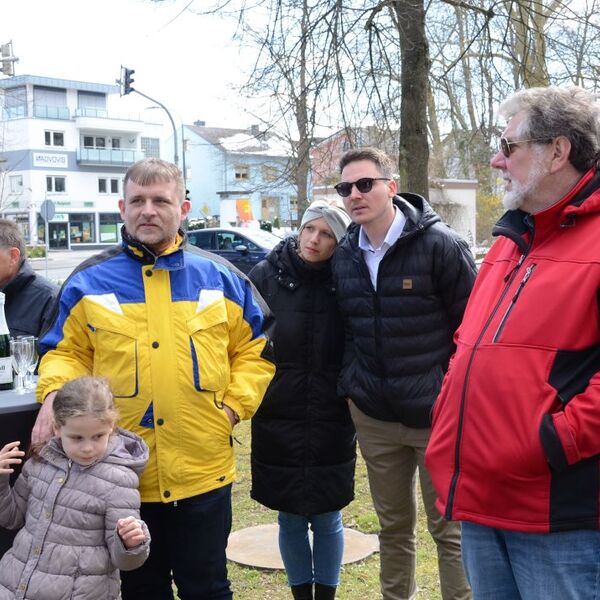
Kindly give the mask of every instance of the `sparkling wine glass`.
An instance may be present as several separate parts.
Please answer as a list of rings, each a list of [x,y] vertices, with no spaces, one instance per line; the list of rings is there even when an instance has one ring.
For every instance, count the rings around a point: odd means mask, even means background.
[[[23,339],[28,345],[29,354],[30,360],[27,366],[25,381],[25,389],[30,390],[35,389],[36,385],[34,378],[34,373],[36,369],[38,361],[37,342],[38,338],[34,336],[23,336],[17,339]]]
[[[29,344],[24,339],[16,339],[10,341],[13,367],[17,377],[17,382],[15,388],[15,392],[18,394],[23,394],[27,392],[24,385],[24,379],[30,359],[30,355]]]

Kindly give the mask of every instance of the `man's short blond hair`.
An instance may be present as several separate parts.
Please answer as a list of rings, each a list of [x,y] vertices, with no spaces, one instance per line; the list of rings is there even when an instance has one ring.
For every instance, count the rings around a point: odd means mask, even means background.
[[[173,180],[176,184],[177,195],[181,205],[185,198],[185,186],[182,173],[176,165],[158,158],[147,158],[134,163],[127,171],[124,180],[124,194],[126,200],[126,187],[129,180],[141,186],[145,186],[153,184],[159,181],[168,182]]]
[[[363,147],[361,148],[355,148],[348,151],[342,156],[339,162],[339,168],[340,174],[349,163],[366,160],[374,163],[380,174],[384,177],[392,179],[394,171],[394,165],[392,161],[386,153],[378,148],[370,147]]]

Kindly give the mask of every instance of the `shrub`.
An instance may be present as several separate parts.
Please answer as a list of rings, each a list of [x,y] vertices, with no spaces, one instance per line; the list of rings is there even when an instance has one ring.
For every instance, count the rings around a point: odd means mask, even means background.
[[[42,245],[35,246],[27,246],[26,249],[28,258],[42,258],[46,256],[46,247]]]

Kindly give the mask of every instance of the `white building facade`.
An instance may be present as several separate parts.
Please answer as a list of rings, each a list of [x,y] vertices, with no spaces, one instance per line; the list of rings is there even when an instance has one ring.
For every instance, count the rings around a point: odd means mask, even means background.
[[[117,202],[122,196],[123,177],[129,165],[147,156],[160,157],[160,141],[163,125],[144,122],[139,116],[122,116],[113,108],[118,102],[119,86],[24,75],[0,80],[0,215],[17,221],[29,244],[44,244],[47,238],[50,249],[70,249],[111,245],[119,242],[121,221]],[[49,203],[55,211],[46,224],[40,210]]]

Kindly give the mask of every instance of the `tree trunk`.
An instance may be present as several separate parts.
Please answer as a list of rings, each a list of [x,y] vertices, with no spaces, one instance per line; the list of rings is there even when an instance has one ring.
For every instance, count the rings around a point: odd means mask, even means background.
[[[306,55],[308,34],[308,7],[307,0],[303,0],[301,24],[300,57],[300,79],[299,83],[300,88],[295,99],[295,114],[297,127],[300,138],[296,150],[295,170],[296,176],[298,212],[296,226],[300,223],[302,216],[308,205],[308,192],[309,174],[311,170],[310,148],[311,132],[309,125],[307,87],[307,59]]]
[[[429,51],[425,28],[425,12],[423,0],[396,0],[392,6],[396,13],[401,52],[401,117],[399,155],[400,188],[428,197],[428,171],[429,151],[427,133],[427,108],[429,80]]]

